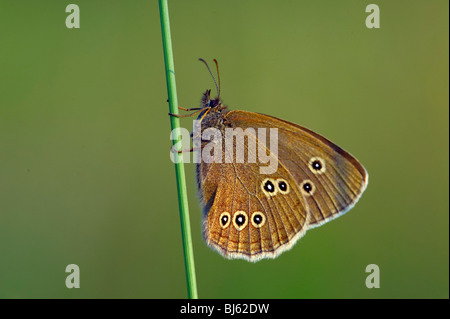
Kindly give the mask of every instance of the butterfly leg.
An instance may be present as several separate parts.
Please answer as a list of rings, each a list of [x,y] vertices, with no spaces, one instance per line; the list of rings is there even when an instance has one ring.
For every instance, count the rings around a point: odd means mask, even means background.
[[[180,107],[179,105],[178,109],[185,111],[189,111],[200,110],[204,108],[188,108]]]
[[[197,151],[201,151],[201,146],[193,147],[192,147],[189,149],[185,149],[179,150],[174,147],[176,146],[172,146],[171,148],[171,152],[181,154],[181,153]],[[210,142],[214,140],[201,138],[200,141],[203,142]],[[190,135],[191,139],[193,137],[193,133],[191,133]]]
[[[175,146],[172,146],[171,150],[173,153],[177,153],[179,154],[187,152],[191,152],[201,150],[201,147],[191,147],[191,148],[187,150],[188,149],[180,150],[176,149]]]
[[[168,113],[170,117],[171,116],[172,116],[180,118],[191,117],[202,112],[205,108],[198,108],[200,109],[195,112],[190,114],[182,115],[170,113]],[[209,107],[208,109],[210,109]]]
[[[195,112],[190,114],[182,115],[172,113],[168,113],[169,116],[177,117],[180,118],[191,117],[199,113],[199,111]]]

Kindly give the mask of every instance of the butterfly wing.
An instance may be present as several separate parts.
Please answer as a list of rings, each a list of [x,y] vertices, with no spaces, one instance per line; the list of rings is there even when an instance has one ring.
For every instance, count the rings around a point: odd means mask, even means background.
[[[203,161],[197,165],[197,173],[199,194],[204,208],[203,223],[203,232],[206,243],[227,258],[240,258],[252,261],[257,261],[263,258],[274,258],[283,251],[288,249],[305,233],[308,215],[306,200],[299,190],[295,186],[295,181],[286,168],[280,166],[276,174],[269,175],[260,174],[259,168],[264,163],[239,163],[236,159],[236,154],[231,155],[222,145],[222,162],[207,163]],[[293,187],[279,191],[277,184],[281,181]],[[247,142],[253,141],[258,143],[256,135],[248,135]],[[264,189],[264,184],[271,185],[268,190]],[[249,149],[245,144],[245,153]]]
[[[274,128],[278,128],[278,158],[283,167],[287,169],[294,180],[295,184],[306,200],[309,213],[308,228],[315,227],[343,214],[352,208],[365,190],[368,182],[368,175],[364,167],[351,155],[335,144],[318,134],[296,124],[270,116],[256,113],[241,111],[230,111],[225,115],[226,120],[232,123],[233,127]]]
[[[274,258],[289,248],[305,233],[306,229],[318,226],[348,211],[359,199],[367,184],[368,176],[366,170],[356,159],[336,145],[319,135],[301,126],[266,115],[241,111],[229,111],[224,117],[224,121],[233,128],[274,128],[278,128],[278,154],[270,153],[271,161],[277,161],[279,167],[274,174],[261,174],[260,167],[268,165],[260,162],[258,155],[256,164],[245,160],[242,164],[236,160],[236,154],[231,154],[226,150],[224,135],[220,146],[222,161],[210,163],[201,162],[197,166],[197,173],[199,194],[204,208],[203,221],[203,232],[206,243],[227,258],[242,258],[251,261],[257,261],[263,258]],[[260,147],[265,147],[255,134],[248,134],[243,153],[250,154],[248,146],[252,140]]]

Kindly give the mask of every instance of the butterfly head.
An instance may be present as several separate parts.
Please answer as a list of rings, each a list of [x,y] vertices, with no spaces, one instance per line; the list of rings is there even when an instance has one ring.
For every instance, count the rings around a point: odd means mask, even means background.
[[[209,89],[203,94],[202,101],[202,106],[206,108],[207,107],[214,108],[222,105],[222,101],[220,99],[220,77],[219,72],[218,63],[216,59],[214,59],[214,61],[216,65],[217,74],[219,82],[217,83],[215,78],[212,72],[207,63],[204,59],[200,58],[199,60],[205,64],[208,70],[212,77],[217,90],[217,97],[213,99],[211,99],[211,90]]]
[[[220,99],[218,95],[215,99],[211,99],[211,90],[209,89],[204,93],[203,94],[201,103],[203,108],[209,107],[213,108],[222,105],[222,101]]]

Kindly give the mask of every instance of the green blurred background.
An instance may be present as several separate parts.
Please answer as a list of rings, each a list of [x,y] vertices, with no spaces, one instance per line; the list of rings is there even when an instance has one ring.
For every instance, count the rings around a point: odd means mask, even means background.
[[[226,260],[203,244],[193,164],[186,164],[191,220],[199,298],[449,298],[449,52],[449,1],[360,1],[191,1],[171,0],[169,5],[179,105],[197,107],[203,90],[214,87],[210,76],[197,58],[218,59],[221,68],[222,98],[231,108],[266,113],[301,124],[320,133],[355,155],[370,173],[369,186],[359,203],[349,214],[310,232],[291,250],[274,259],[253,263]],[[0,298],[186,298],[186,287],[173,163],[169,160],[170,132],[158,1],[76,1],[81,11],[81,29],[67,29],[65,8],[71,1],[0,1]],[[81,289],[65,288],[65,266],[74,263],[81,267]],[[381,6],[381,29],[367,29],[365,7],[372,2]],[[380,289],[366,289],[365,266],[374,263],[381,267]],[[193,122],[186,119],[181,123],[190,130]]]

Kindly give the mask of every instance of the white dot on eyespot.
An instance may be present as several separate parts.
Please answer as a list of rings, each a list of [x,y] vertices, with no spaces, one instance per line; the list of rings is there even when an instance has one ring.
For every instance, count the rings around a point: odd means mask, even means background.
[[[220,226],[224,229],[228,227],[231,221],[231,218],[230,213],[226,212],[223,212],[219,217],[219,222]]]
[[[311,172],[312,172],[315,174],[321,174],[325,173],[326,169],[325,161],[322,158],[318,157],[312,157],[309,162],[308,165],[309,168]]]
[[[237,211],[234,213],[233,220],[233,224],[238,231],[240,231],[246,227],[248,223],[248,217],[246,212],[244,211]]]
[[[276,180],[277,189],[281,194],[285,195],[289,193],[290,192],[290,188],[288,182],[285,180],[280,178]]]
[[[307,196],[311,196],[314,194],[315,190],[316,189],[314,184],[313,184],[311,180],[304,180],[300,185],[300,191],[301,191],[303,195]]]
[[[266,219],[265,215],[258,211],[257,211],[253,213],[251,217],[251,221],[252,225],[256,228],[260,228],[265,224],[266,220]]]
[[[263,180],[261,184],[261,189],[262,191],[267,197],[276,195],[278,190],[276,186],[276,181],[270,178],[267,178]]]

